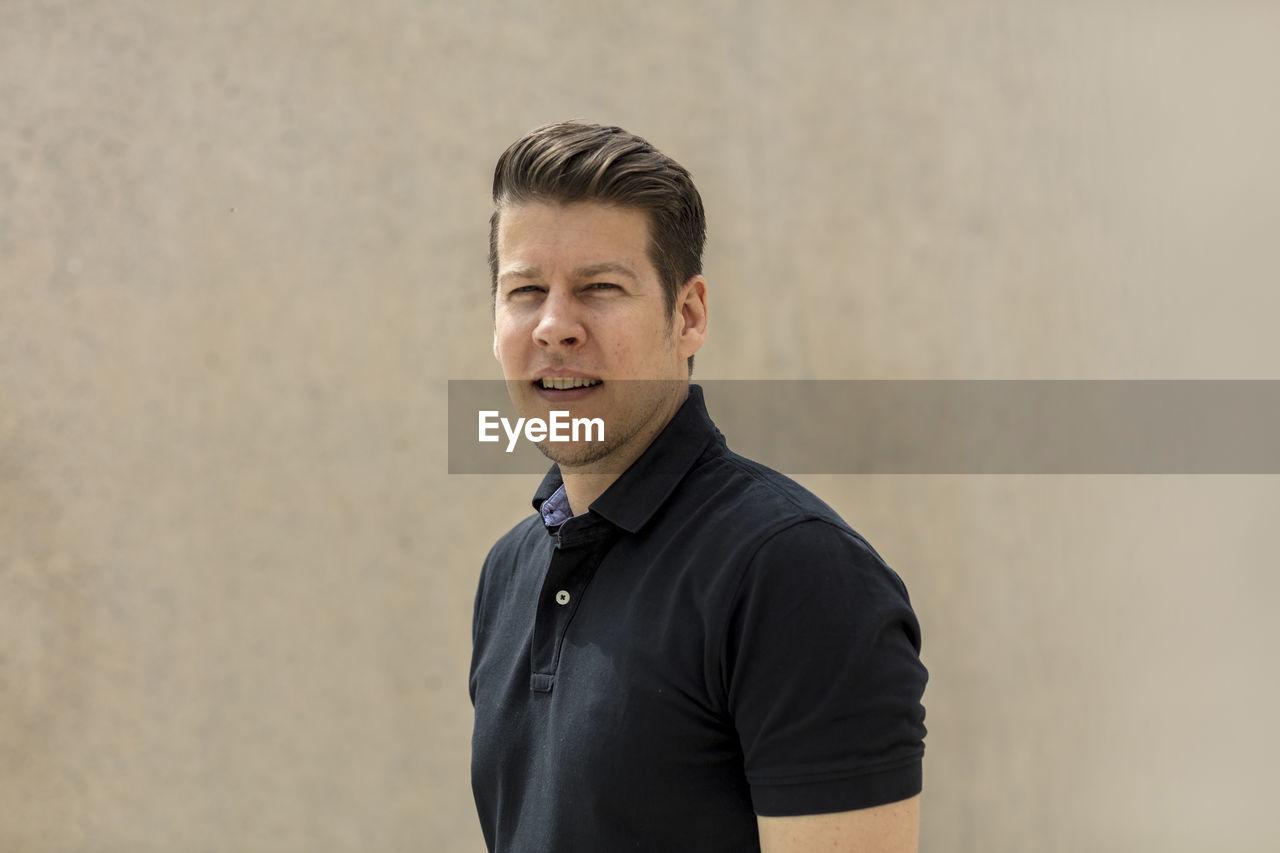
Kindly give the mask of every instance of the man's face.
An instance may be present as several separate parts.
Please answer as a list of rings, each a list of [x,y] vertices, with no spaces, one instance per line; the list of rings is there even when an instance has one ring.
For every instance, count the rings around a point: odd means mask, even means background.
[[[649,214],[637,209],[586,202],[566,205],[534,203],[512,205],[502,208],[497,238],[498,282],[495,303],[494,355],[501,364],[511,397],[521,416],[546,418],[551,410],[569,411],[571,417],[603,418],[605,425],[605,442],[541,443],[543,452],[566,469],[613,461],[624,467],[645,449],[687,397],[687,358],[700,347],[705,331],[705,284],[699,276],[682,286],[673,309],[668,312],[659,278],[648,256]]]

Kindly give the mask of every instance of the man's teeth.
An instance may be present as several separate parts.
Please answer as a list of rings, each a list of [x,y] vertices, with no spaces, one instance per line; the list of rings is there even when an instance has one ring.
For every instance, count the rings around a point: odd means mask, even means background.
[[[567,390],[568,389],[593,386],[599,384],[601,380],[595,379],[571,378],[543,378],[540,385],[545,389]]]

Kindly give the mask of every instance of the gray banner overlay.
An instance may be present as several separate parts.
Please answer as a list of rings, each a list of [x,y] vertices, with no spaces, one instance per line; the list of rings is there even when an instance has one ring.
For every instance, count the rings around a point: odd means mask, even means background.
[[[1280,474],[1280,380],[709,380],[702,383],[708,410],[733,451],[790,474]],[[513,443],[502,426],[490,418],[496,441],[479,442],[480,411],[498,412],[513,427],[518,417],[503,381],[449,380],[449,473],[454,474],[544,473],[550,463],[522,434]]]

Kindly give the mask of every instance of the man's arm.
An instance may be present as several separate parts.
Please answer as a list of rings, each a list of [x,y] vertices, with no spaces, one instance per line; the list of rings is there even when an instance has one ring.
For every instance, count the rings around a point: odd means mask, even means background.
[[[831,851],[835,853],[917,853],[919,829],[919,795],[909,799],[876,807],[836,813],[787,817],[758,817],[761,853],[807,853],[811,851]]]

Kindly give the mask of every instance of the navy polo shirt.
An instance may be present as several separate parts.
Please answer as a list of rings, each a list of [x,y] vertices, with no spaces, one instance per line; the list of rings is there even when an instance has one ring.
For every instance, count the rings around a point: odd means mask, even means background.
[[[666,853],[759,850],[756,817],[826,813],[874,806],[911,797],[921,791],[926,670],[919,660],[920,632],[903,583],[878,554],[827,505],[783,475],[732,453],[706,413],[700,387],[691,386],[688,400],[640,458],[581,515],[549,528],[537,512],[500,539],[484,562],[475,606],[470,691],[475,710],[471,784],[489,850],[570,853],[645,850]],[[562,485],[554,466],[533,498],[536,510]]]

